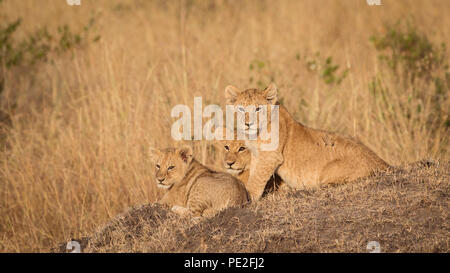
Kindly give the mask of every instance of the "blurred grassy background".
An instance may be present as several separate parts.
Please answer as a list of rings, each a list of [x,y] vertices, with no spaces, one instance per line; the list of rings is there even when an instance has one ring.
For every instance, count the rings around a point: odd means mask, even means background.
[[[69,237],[81,237],[129,206],[154,201],[157,193],[151,179],[153,169],[148,163],[147,152],[149,146],[163,147],[177,145],[170,137],[171,109],[177,104],[193,105],[193,96],[203,96],[203,106],[211,103],[222,104],[224,87],[230,83],[241,88],[264,87],[272,80],[278,85],[282,102],[297,120],[308,126],[353,136],[359,139],[393,166],[425,158],[448,160],[448,118],[450,81],[445,50],[441,43],[450,44],[450,2],[446,0],[382,0],[382,6],[368,6],[365,0],[251,1],[207,1],[81,0],[81,6],[68,6],[65,1],[41,0],[5,0],[0,5],[0,27],[20,18],[21,22],[11,39],[20,43],[45,27],[53,38],[48,41],[50,48],[43,58],[8,66],[3,58],[0,71],[3,79],[3,90],[0,101],[2,112],[8,121],[2,125],[2,146],[0,158],[0,251],[42,251]],[[195,143],[195,156],[204,163],[214,167],[216,154],[210,142],[200,141]],[[69,31],[60,30],[66,23]]]

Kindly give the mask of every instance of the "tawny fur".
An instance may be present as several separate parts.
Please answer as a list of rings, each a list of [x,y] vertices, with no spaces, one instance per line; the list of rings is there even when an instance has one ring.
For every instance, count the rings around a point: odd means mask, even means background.
[[[251,105],[255,106],[266,105],[270,110],[270,105],[279,105],[279,146],[273,151],[262,151],[261,145],[270,142],[259,139],[252,141],[248,140],[245,144],[251,151],[252,155],[249,178],[246,187],[253,200],[259,199],[270,176],[276,173],[291,187],[297,189],[318,187],[325,184],[347,182],[353,181],[361,177],[368,176],[375,171],[387,168],[388,164],[367,147],[358,141],[320,130],[309,128],[295,121],[285,108],[277,103],[277,89],[273,83],[264,90],[250,89],[242,91],[232,86],[228,86],[225,91],[228,104],[247,106]],[[270,112],[268,109],[268,128],[271,128]],[[245,120],[249,123],[249,116],[245,115]],[[249,126],[244,127],[248,130]]]
[[[236,140],[236,133],[234,135],[235,139],[231,140],[225,140],[227,139],[217,141],[216,146],[220,152],[223,152],[221,157],[223,170],[229,173],[240,179],[244,184],[248,181],[250,164],[251,160],[251,154],[245,145],[245,140]],[[225,136],[227,130],[224,128],[220,128],[217,130],[223,130],[223,135]]]
[[[221,210],[227,207],[245,204],[249,201],[249,196],[242,182],[230,174],[225,173],[215,172],[204,166],[192,157],[192,150],[189,146],[178,149],[171,148],[162,150],[152,150],[151,154],[156,167],[155,180],[158,186],[165,188],[166,192],[159,203],[167,205],[175,212],[182,215],[188,214],[195,217],[211,217]]]
[[[216,146],[222,153],[222,166],[223,170],[231,174],[236,177],[243,182],[244,186],[248,187],[247,186],[248,181],[250,173],[251,158],[251,154],[249,150],[245,145],[245,140],[239,140],[235,139],[233,140],[222,140],[217,142]],[[269,192],[280,189],[281,190],[288,190],[286,185],[281,179],[278,175],[274,174],[269,179],[266,185],[266,192]],[[226,130],[224,128],[224,133]]]

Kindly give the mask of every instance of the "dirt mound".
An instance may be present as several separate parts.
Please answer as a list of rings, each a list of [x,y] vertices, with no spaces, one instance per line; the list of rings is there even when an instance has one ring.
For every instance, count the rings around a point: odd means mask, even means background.
[[[163,226],[165,221],[175,216],[166,208],[158,204],[148,204],[130,208],[129,210],[117,216],[90,237],[78,239],[70,239],[80,243],[82,252],[95,252],[130,251],[137,241],[144,241],[152,236],[153,232],[158,229],[158,227]],[[62,244],[51,250],[54,252],[71,252],[66,249],[67,242]]]
[[[254,238],[252,233],[264,225],[264,217],[259,213],[247,208],[230,208],[223,211],[214,217],[203,221],[185,230],[180,231],[176,234],[178,242],[180,242],[178,251],[183,252],[241,252],[250,249],[256,249],[253,251],[260,252],[264,250],[253,245]]]
[[[117,244],[123,247],[132,247],[132,243],[137,240],[145,240],[145,238],[151,236],[154,230],[164,222],[168,217],[169,211],[165,208],[158,204],[148,204],[133,208],[126,212],[118,216],[99,231],[90,239],[88,248],[92,250],[99,250],[103,248],[107,251],[110,246],[113,250]]]
[[[261,200],[242,208],[230,208],[209,219],[196,223],[188,219],[181,219],[163,207],[156,205],[147,205],[135,208],[117,218],[89,239],[85,251],[166,252],[367,252],[367,246],[370,241],[378,242],[382,252],[449,252],[450,248],[449,202],[450,186],[449,180],[450,166],[449,162],[435,162],[428,159],[401,167],[395,167],[354,183],[308,191],[282,192],[271,193]]]

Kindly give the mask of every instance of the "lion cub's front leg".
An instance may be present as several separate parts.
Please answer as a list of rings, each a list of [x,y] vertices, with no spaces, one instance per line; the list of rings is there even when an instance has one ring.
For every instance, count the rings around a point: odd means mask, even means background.
[[[275,173],[277,169],[283,162],[283,157],[281,153],[277,151],[261,151],[255,156],[252,155],[250,170],[250,174],[246,188],[250,195],[253,201],[258,200],[262,195],[265,187],[271,176]]]
[[[193,219],[194,223],[196,223],[201,220],[201,218],[200,216],[196,216],[195,217],[196,213],[194,213],[188,208],[183,207],[179,206],[173,206],[171,210],[177,214],[183,217],[188,217],[186,216],[192,217],[192,221]]]
[[[179,206],[176,205],[172,207],[171,210],[181,216],[187,216],[191,214],[190,210],[187,208],[180,206]]]

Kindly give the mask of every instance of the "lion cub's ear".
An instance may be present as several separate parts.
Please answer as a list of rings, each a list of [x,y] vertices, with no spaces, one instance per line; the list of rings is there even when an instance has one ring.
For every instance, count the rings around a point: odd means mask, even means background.
[[[235,102],[238,95],[241,91],[237,88],[235,86],[229,85],[225,88],[225,96],[227,104],[232,104]]]
[[[178,153],[181,158],[184,162],[188,164],[192,161],[193,157],[193,151],[192,147],[185,145],[187,146],[184,146],[178,150]]]
[[[149,151],[150,157],[151,162],[156,163],[156,162],[159,158],[161,155],[161,154],[160,150],[150,147]]]
[[[273,83],[272,83],[263,91],[267,101],[271,104],[275,104],[277,101],[277,88],[275,84]]]

